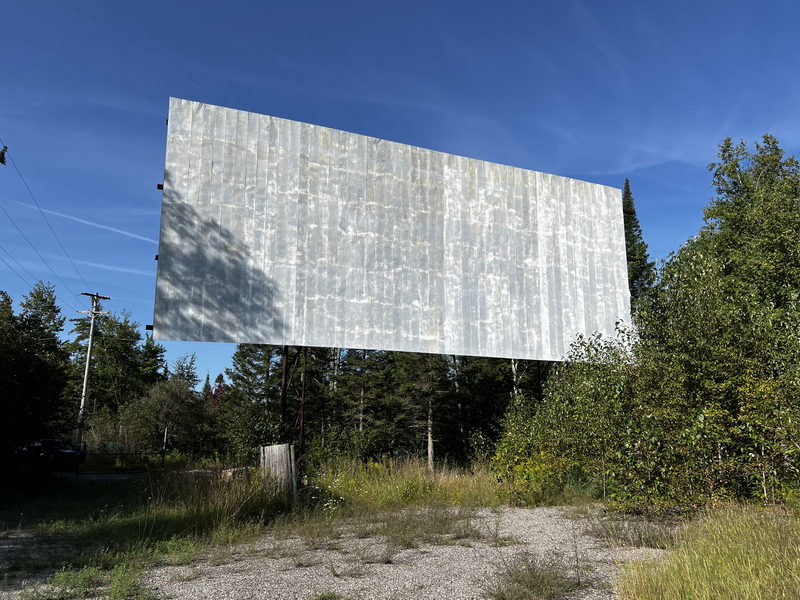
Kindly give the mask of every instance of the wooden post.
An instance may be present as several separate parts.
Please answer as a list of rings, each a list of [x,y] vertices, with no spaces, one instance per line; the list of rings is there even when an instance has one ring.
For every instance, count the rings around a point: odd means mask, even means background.
[[[260,467],[264,475],[268,474],[275,477],[281,490],[288,496],[295,498],[297,494],[297,485],[294,461],[294,447],[289,444],[278,444],[269,446],[262,446],[260,450]]]
[[[430,473],[434,473],[434,450],[433,427],[433,417],[432,394],[428,394],[427,415],[426,431],[427,435],[427,465]]]
[[[291,479],[292,487],[292,494],[294,499],[298,498],[297,497],[297,483],[296,461],[294,449],[294,445],[290,445],[290,462],[292,475]]]

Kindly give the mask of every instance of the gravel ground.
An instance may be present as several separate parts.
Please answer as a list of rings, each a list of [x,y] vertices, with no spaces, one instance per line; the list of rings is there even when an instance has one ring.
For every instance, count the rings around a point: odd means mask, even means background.
[[[158,567],[147,574],[146,583],[167,598],[200,599],[306,600],[331,591],[350,600],[429,599],[476,599],[485,597],[487,588],[495,582],[504,568],[517,557],[526,553],[551,557],[555,552],[572,565],[578,562],[585,585],[570,595],[571,599],[614,599],[613,581],[620,563],[652,556],[659,551],[639,548],[614,548],[585,534],[588,517],[571,514],[569,508],[507,509],[480,511],[474,522],[485,535],[478,539],[462,540],[452,545],[427,545],[400,551],[387,559],[384,542],[377,538],[358,539],[347,535],[337,541],[337,548],[311,549],[299,538],[279,540],[266,537],[253,544],[221,549],[189,566]]]

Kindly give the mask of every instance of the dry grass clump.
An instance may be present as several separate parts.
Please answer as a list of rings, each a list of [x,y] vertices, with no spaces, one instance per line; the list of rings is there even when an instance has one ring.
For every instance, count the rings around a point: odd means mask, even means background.
[[[750,507],[727,507],[709,512],[700,520],[685,526],[676,543],[663,560],[629,564],[622,571],[618,587],[621,598],[633,600],[714,600],[723,598],[757,600],[800,599],[800,521],[797,517]]]
[[[673,545],[676,539],[676,528],[668,524],[637,519],[627,518],[603,518],[591,520],[587,530],[588,534],[608,542],[614,545],[666,549]]]
[[[523,554],[507,565],[497,582],[486,590],[486,596],[492,600],[560,600],[584,585],[580,571],[580,566],[558,554],[543,556],[528,554]]]

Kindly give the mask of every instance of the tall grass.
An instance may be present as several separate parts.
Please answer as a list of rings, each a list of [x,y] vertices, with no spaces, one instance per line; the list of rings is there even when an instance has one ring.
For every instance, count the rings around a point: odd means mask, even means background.
[[[21,493],[0,510],[0,519],[10,536],[14,529],[34,529],[37,541],[20,548],[14,554],[0,558],[0,569],[18,577],[51,573],[46,591],[36,590],[31,598],[71,597],[88,581],[126,597],[120,590],[137,590],[137,597],[147,596],[147,591],[138,584],[137,577],[141,570],[154,563],[185,564],[195,559],[201,546],[210,543],[228,543],[242,540],[260,533],[265,525],[287,509],[287,500],[273,483],[254,469],[241,471],[228,478],[223,471],[198,471],[167,473],[148,478],[117,482],[57,483],[54,489],[38,486],[29,497]]]
[[[736,599],[761,600],[800,599],[800,521],[797,517],[755,508],[739,507],[727,507],[710,512],[697,522],[685,526],[674,548],[670,549],[663,560],[629,564],[623,568],[618,586],[621,598],[633,600],[699,600]]]
[[[450,506],[497,506],[500,502],[500,495],[495,477],[487,468],[477,466],[467,470],[442,466],[431,473],[422,459],[410,459],[362,462],[351,460],[338,460],[323,465],[312,477],[311,494],[326,507],[347,506],[389,509],[423,505]]]
[[[232,479],[224,479],[218,471],[169,473],[141,481],[141,503],[134,508],[110,509],[76,518],[62,519],[42,522],[37,527],[37,532],[45,537],[78,540],[102,545],[106,551],[122,552],[161,547],[177,536],[199,541],[246,528],[249,524],[262,524],[283,510],[285,502],[274,485],[254,471],[246,472]]]

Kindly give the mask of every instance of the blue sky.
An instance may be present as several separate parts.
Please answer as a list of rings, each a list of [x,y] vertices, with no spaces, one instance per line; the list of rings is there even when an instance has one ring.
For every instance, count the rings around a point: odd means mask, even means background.
[[[0,204],[29,239],[33,248],[0,210],[0,256],[20,273],[20,279],[0,261],[0,287],[17,300],[30,288],[22,279],[53,281],[67,317],[84,305],[73,293],[96,290],[113,298],[106,306],[113,311],[128,310],[140,324],[152,322],[160,202],[168,99],[169,95],[284,117],[450,152],[620,187],[629,176],[644,232],[653,256],[661,259],[696,231],[711,191],[707,166],[724,136],[753,141],[766,132],[776,135],[790,153],[800,154],[800,52],[796,37],[800,6],[797,2],[577,2],[371,2],[43,1],[1,0],[0,136],[78,270],[69,261],[11,164],[0,168]],[[229,364],[232,345],[165,342],[170,362],[185,352],[196,352],[200,375],[221,373]]]

